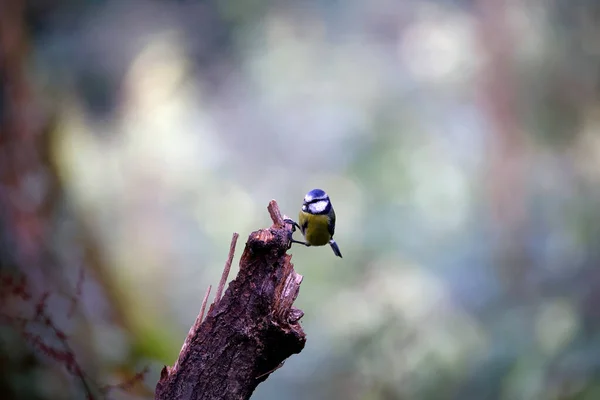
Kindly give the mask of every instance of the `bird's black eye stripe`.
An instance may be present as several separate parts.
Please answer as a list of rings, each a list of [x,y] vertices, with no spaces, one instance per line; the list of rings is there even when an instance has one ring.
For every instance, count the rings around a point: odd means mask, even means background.
[[[315,198],[305,204],[311,204],[316,203],[322,201],[328,201],[328,198]]]

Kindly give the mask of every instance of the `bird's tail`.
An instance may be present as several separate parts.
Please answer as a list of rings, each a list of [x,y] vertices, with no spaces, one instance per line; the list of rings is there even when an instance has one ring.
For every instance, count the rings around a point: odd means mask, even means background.
[[[336,242],[332,239],[330,239],[329,243],[335,255],[341,258],[342,258],[342,255]]]

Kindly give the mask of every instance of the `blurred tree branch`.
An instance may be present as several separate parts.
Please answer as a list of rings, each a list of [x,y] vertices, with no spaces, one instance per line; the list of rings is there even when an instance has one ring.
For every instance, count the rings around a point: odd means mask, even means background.
[[[479,0],[475,3],[479,21],[477,25],[481,48],[486,58],[480,71],[479,91],[481,108],[487,120],[489,132],[488,147],[488,162],[486,180],[488,187],[491,217],[494,224],[498,228],[499,246],[497,250],[499,271],[504,278],[508,290],[524,294],[527,290],[519,286],[529,263],[523,243],[526,226],[525,221],[526,217],[525,202],[526,192],[525,188],[527,152],[523,129],[518,111],[518,102],[519,98],[516,88],[517,76],[515,72],[514,35],[511,29],[507,2],[503,0]]]
[[[289,357],[303,349],[306,338],[298,320],[304,315],[301,310],[291,307],[298,294],[302,277],[294,271],[290,255],[286,254],[289,244],[289,229],[284,223],[277,204],[273,199],[268,208],[274,224],[268,229],[263,229],[251,233],[240,261],[240,268],[236,279],[232,281],[221,299],[216,298],[203,322],[193,326],[174,366],[164,367],[156,389],[155,399],[248,399],[259,385]]]

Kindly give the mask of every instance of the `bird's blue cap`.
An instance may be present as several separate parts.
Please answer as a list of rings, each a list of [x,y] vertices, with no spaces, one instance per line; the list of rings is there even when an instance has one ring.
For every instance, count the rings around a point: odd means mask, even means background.
[[[325,191],[324,191],[320,189],[314,189],[309,192],[306,195],[304,199],[305,202],[310,202],[316,199],[325,199],[328,197]]]

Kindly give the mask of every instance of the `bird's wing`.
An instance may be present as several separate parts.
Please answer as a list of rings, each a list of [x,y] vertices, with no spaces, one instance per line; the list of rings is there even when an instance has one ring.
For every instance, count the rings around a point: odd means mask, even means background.
[[[334,211],[332,207],[331,209],[331,212],[329,216],[329,219],[328,226],[329,233],[332,237],[334,234],[335,228],[336,216]]]

